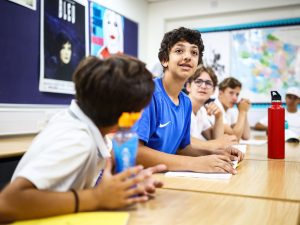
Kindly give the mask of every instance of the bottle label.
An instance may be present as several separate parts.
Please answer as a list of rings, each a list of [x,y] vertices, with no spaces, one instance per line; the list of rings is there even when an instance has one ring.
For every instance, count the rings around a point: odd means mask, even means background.
[[[120,143],[115,140],[113,140],[113,147],[116,165],[116,172],[118,173],[123,171],[129,168],[134,166],[136,161],[136,157],[138,144],[138,139],[137,137],[133,137],[129,139],[126,142]]]

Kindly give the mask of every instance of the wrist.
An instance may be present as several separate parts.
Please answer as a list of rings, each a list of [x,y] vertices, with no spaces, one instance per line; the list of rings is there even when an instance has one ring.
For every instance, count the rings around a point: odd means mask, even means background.
[[[103,198],[101,189],[99,192],[98,187],[94,187],[96,188],[88,189],[87,189],[85,194],[87,205],[88,203],[86,210],[82,210],[85,211],[93,211],[105,208],[103,204]]]

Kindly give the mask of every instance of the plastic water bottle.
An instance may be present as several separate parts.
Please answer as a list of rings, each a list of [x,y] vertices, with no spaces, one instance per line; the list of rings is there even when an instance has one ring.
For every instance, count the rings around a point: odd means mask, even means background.
[[[281,98],[280,94],[276,91],[271,91],[271,99],[272,99],[270,108],[268,108],[268,158],[275,159],[281,159],[285,158],[285,111],[283,107],[282,106]]]
[[[129,168],[134,166],[136,162],[136,157],[138,146],[138,136],[135,132],[131,130],[131,128],[134,124],[140,117],[140,113],[123,113],[119,119],[118,126],[119,124],[119,131],[115,133],[115,134],[112,141],[113,145],[114,155],[115,159],[116,173],[122,172],[123,171]]]

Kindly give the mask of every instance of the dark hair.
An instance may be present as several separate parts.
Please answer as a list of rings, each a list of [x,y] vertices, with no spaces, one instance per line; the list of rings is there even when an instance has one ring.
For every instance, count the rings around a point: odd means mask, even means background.
[[[206,72],[209,76],[211,79],[213,83],[213,87],[215,88],[216,87],[218,83],[218,79],[215,73],[211,67],[206,67],[202,65],[198,67],[194,74],[195,75],[193,75],[188,79],[187,83],[191,83],[195,80],[204,72]]]
[[[62,46],[68,42],[71,44],[71,48],[72,46],[71,38],[68,35],[68,34],[64,32],[60,32],[56,37],[55,42],[55,49],[57,54],[59,55],[59,53],[62,48]]]
[[[242,88],[242,85],[240,81],[233,77],[229,77],[225,79],[219,84],[219,90],[223,91],[227,88],[230,87],[228,88],[235,89],[237,87]]]
[[[169,60],[169,54],[171,49],[177,42],[182,41],[186,41],[190,43],[190,44],[194,44],[197,45],[199,52],[199,57],[198,64],[202,63],[202,59],[203,55],[204,47],[200,32],[196,30],[189,29],[184,27],[180,27],[180,28],[172,30],[172,31],[165,33],[165,34],[161,43],[161,44],[158,55],[160,62],[165,62]]]
[[[150,102],[154,88],[154,84],[151,73],[146,68],[145,64],[137,59],[123,55],[115,55],[103,60],[92,56],[83,59],[74,72],[73,79],[75,83],[76,93],[76,98],[80,107],[84,112],[98,126],[102,126],[102,127],[114,125],[116,124],[122,112],[137,112],[141,110]]]

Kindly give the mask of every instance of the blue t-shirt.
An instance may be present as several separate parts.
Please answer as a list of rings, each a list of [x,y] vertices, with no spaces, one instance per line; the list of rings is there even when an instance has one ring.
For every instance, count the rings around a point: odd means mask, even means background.
[[[140,119],[133,128],[138,134],[140,140],[144,141],[145,145],[156,150],[172,154],[176,154],[177,150],[185,147],[190,144],[190,130],[191,112],[192,110],[191,103],[187,95],[182,92],[179,95],[179,104],[175,105],[171,100],[165,91],[162,82],[162,78],[154,79],[155,85],[155,89],[150,104],[144,110]]]

